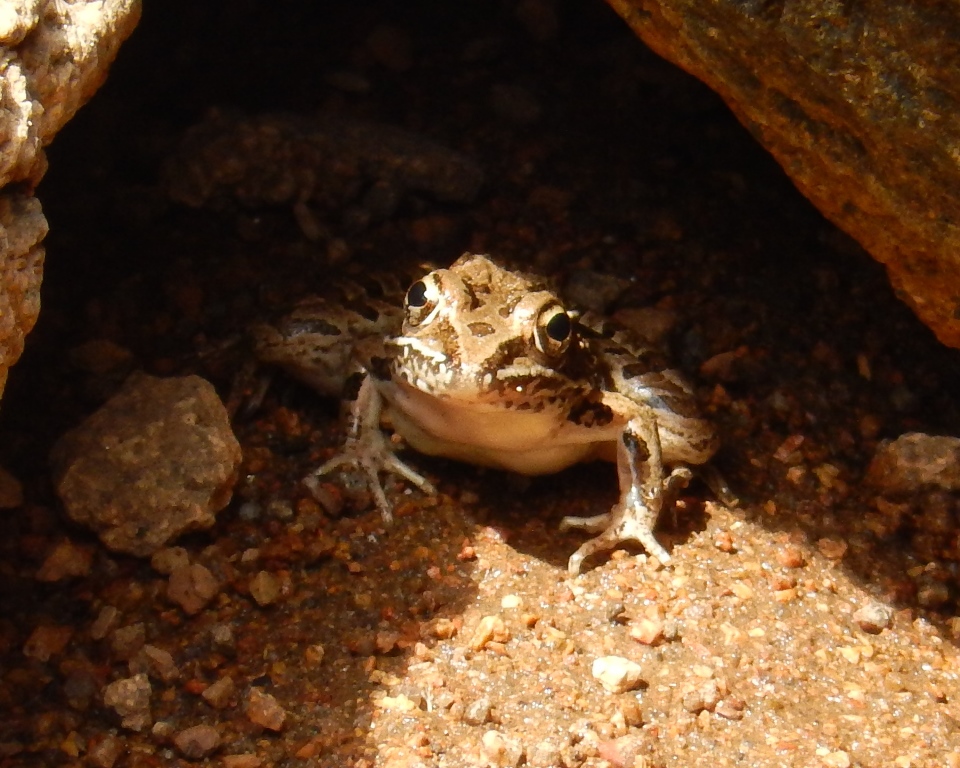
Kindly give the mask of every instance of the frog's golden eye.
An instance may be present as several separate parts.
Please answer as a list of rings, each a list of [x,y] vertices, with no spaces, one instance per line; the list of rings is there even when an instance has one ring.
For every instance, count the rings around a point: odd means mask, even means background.
[[[537,349],[542,353],[548,355],[557,355],[565,350],[571,337],[573,328],[571,318],[559,303],[551,303],[544,307],[538,315],[534,336]]]
[[[413,283],[408,290],[405,299],[405,306],[408,322],[415,326],[430,322],[436,314],[440,304],[440,288],[435,275],[428,275]]]

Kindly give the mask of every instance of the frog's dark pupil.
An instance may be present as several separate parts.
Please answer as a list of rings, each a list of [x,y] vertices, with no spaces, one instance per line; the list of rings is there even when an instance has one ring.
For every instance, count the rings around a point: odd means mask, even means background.
[[[567,314],[563,312],[559,312],[552,317],[548,322],[546,326],[547,334],[554,340],[560,342],[566,340],[570,333],[571,329],[571,323]]]
[[[426,305],[427,286],[422,280],[414,283],[409,289],[407,295],[407,302],[409,306],[419,308]]]

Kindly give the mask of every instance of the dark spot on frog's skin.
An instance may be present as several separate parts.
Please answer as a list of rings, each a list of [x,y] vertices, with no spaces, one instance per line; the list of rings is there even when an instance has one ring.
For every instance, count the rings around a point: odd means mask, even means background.
[[[380,313],[378,309],[368,304],[361,302],[356,302],[350,307],[359,314],[363,318],[372,322],[378,320],[380,317]]]
[[[484,322],[474,322],[467,325],[472,334],[477,337],[483,337],[495,333],[495,329],[491,324]]]
[[[375,356],[370,358],[367,367],[368,372],[376,379],[383,381],[387,381],[392,378],[390,368],[390,359],[380,356]]]
[[[365,377],[365,372],[357,371],[347,377],[344,383],[342,394],[342,398],[347,401],[352,402],[357,399],[363,381]]]
[[[610,423],[613,419],[613,412],[609,407],[601,402],[586,400],[580,402],[569,411],[567,417],[568,421],[585,427],[604,426]]]
[[[625,431],[622,436],[622,441],[628,452],[635,462],[646,462],[650,457],[650,452],[645,442],[637,436],[629,431]]]
[[[305,334],[316,334],[328,336],[338,336],[342,335],[342,330],[336,325],[322,318],[315,319],[294,321],[288,324],[285,330],[287,337],[293,337]]]

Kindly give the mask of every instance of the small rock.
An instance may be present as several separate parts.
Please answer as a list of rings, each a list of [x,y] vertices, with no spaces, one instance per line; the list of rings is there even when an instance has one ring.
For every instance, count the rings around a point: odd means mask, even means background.
[[[267,571],[261,570],[251,580],[249,586],[251,595],[260,606],[264,606],[274,603],[279,597],[281,592],[279,579],[271,573]]]
[[[151,567],[157,572],[163,575],[168,576],[176,569],[188,566],[190,565],[189,555],[186,549],[182,547],[166,547],[155,552],[151,557]]]
[[[40,625],[35,628],[23,646],[23,652],[25,656],[43,662],[49,661],[51,657],[61,654],[74,633],[70,626]]]
[[[463,721],[470,725],[478,726],[489,722],[491,718],[492,705],[489,697],[482,697],[475,700],[466,707],[463,716]]]
[[[236,692],[236,686],[233,680],[229,675],[225,675],[206,688],[201,694],[204,700],[216,709],[223,709],[229,706],[232,702]]]
[[[230,428],[229,417],[211,384],[196,376],[164,379],[134,373],[115,396],[79,426],[59,439],[51,454],[56,489],[70,518],[94,530],[109,549],[146,557],[185,531],[212,526],[215,514],[229,502],[241,458],[240,446]]]
[[[264,692],[260,688],[254,687],[250,689],[246,705],[245,712],[248,719],[255,724],[272,731],[278,732],[283,729],[286,718],[286,713],[273,696]]]
[[[746,706],[744,701],[738,698],[732,696],[728,696],[720,701],[717,705],[715,711],[717,715],[729,720],[742,720]]]
[[[114,630],[119,619],[119,612],[117,608],[111,605],[107,605],[102,608],[91,626],[90,633],[92,639],[97,640],[102,640]]]
[[[697,714],[703,711],[713,711],[719,702],[721,697],[717,680],[710,679],[696,686],[690,688],[683,694],[682,705],[685,710],[693,714]]]
[[[172,655],[166,650],[148,644],[143,647],[143,654],[149,666],[155,677],[159,678],[163,683],[171,683],[180,677],[180,671],[175,662]]]
[[[146,640],[146,627],[141,621],[115,630],[110,637],[110,650],[116,660],[129,661],[141,650]]]
[[[24,502],[23,490],[22,485],[19,480],[8,471],[0,466],[0,509],[12,509],[21,507]]]
[[[108,734],[94,743],[89,749],[87,755],[87,759],[94,768],[112,768],[116,762],[124,752],[124,746],[121,740],[114,736]]]
[[[616,656],[607,656],[596,659],[592,665],[592,676],[598,680],[605,690],[612,693],[622,693],[639,688],[643,683],[641,665],[631,660]]]
[[[510,640],[511,636],[500,616],[489,615],[482,618],[468,644],[471,649],[477,651],[482,649],[490,642],[504,643]]]
[[[190,760],[199,760],[205,758],[219,748],[221,741],[220,734],[215,727],[208,725],[197,725],[182,730],[174,736],[173,743],[180,753]]]
[[[194,564],[189,566],[177,568],[169,577],[167,593],[170,600],[180,605],[187,614],[193,615],[199,612],[211,600],[219,593],[220,586],[211,572],[204,566],[200,564]]]
[[[632,623],[629,629],[629,634],[631,638],[645,645],[653,645],[664,640],[664,622],[658,619],[647,617],[641,617]]]
[[[82,577],[89,574],[93,558],[93,550],[89,547],[80,546],[68,540],[64,540],[58,544],[47,557],[35,576],[39,581],[48,582],[56,582],[67,578]]]
[[[885,494],[893,495],[914,493],[923,489],[938,489],[955,492],[960,491],[960,437],[932,436],[921,433],[906,433],[893,441],[881,444],[877,449],[866,474],[865,481]]]
[[[855,611],[852,617],[855,623],[865,632],[872,634],[878,634],[884,629],[890,626],[893,616],[893,609],[882,603],[875,601],[870,601]]]
[[[144,730],[151,722],[150,702],[151,690],[150,682],[145,674],[138,674],[133,677],[118,680],[106,686],[103,693],[104,706],[114,710],[121,718],[121,723],[124,728],[139,732]]]
[[[481,738],[481,751],[483,756],[489,763],[498,768],[512,768],[521,764],[524,756],[524,751],[521,744],[515,739],[507,736],[495,730],[488,730]]]

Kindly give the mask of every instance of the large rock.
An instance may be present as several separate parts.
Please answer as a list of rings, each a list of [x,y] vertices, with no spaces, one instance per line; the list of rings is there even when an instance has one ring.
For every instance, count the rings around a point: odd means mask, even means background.
[[[960,347],[960,71],[960,2],[917,3],[907,0],[822,3],[817,0],[607,0],[643,40],[658,53],[698,77],[720,94],[739,118],[779,161],[803,193],[826,215],[862,243],[885,266],[899,294],[946,345]]]
[[[47,169],[43,148],[102,83],[121,43],[135,27],[140,15],[140,0],[0,0],[0,209],[0,395],[10,366],[20,357],[25,336],[33,328],[39,309],[39,291],[44,253],[41,244],[48,226],[32,191]]]
[[[55,486],[70,518],[93,529],[109,549],[147,557],[183,533],[212,526],[216,515],[229,502],[242,454],[229,425],[229,417],[211,384],[196,376],[162,379],[135,373],[109,402],[60,439],[51,452]]]

